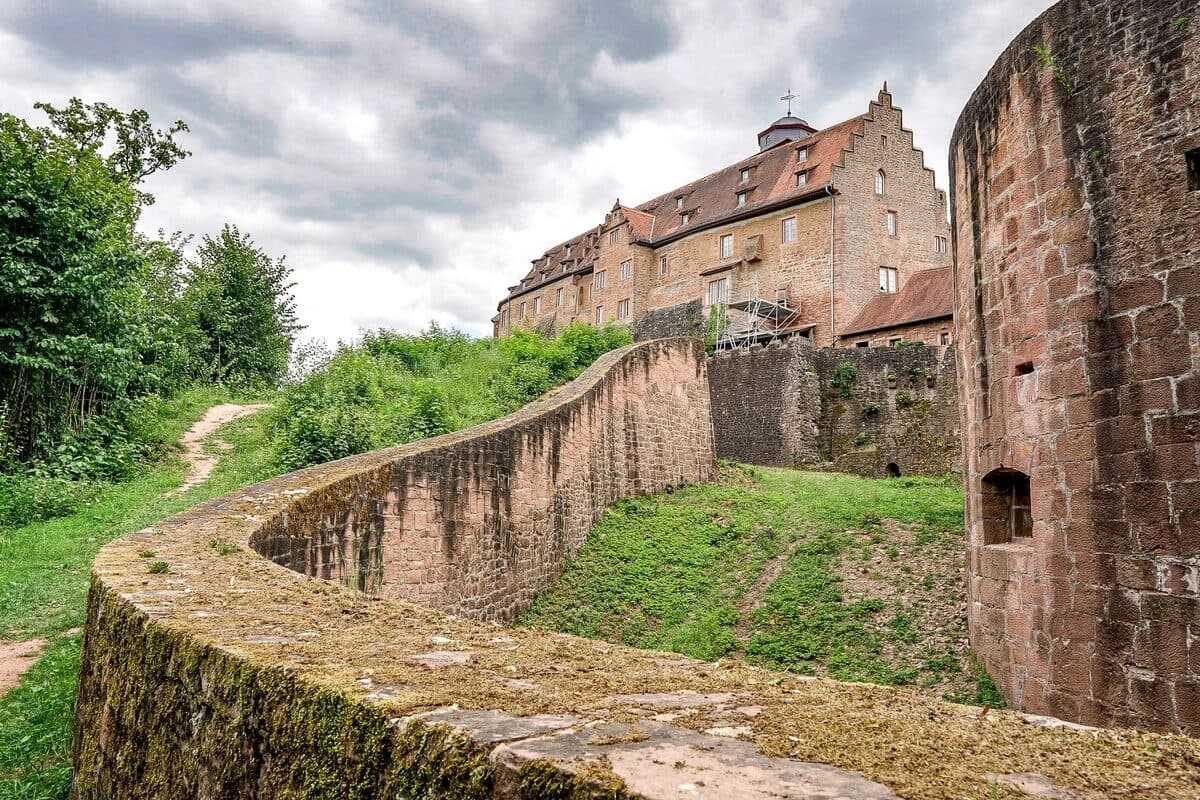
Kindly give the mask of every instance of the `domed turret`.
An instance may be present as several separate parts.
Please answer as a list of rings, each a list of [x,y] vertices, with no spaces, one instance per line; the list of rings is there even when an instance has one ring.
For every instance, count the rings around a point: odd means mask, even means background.
[[[796,140],[804,138],[817,131],[805,121],[791,114],[791,101],[797,97],[789,89],[787,93],[779,99],[787,102],[787,113],[773,123],[766,129],[758,134],[758,141],[760,152],[771,148],[784,141]]]

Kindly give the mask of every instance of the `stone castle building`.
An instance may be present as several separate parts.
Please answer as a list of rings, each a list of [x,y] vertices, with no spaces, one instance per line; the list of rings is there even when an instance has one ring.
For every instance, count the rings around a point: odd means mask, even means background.
[[[699,332],[714,305],[725,308],[731,329],[737,315],[754,317],[755,329],[808,337],[815,345],[873,346],[909,341],[940,345],[950,344],[952,323],[950,234],[945,193],[941,192],[885,86],[864,114],[820,130],[789,113],[758,134],[759,153],[635,207],[617,202],[599,225],[546,251],[499,304],[493,330],[498,337],[522,325],[552,331],[576,320],[597,323],[616,322],[646,328],[653,335]]]

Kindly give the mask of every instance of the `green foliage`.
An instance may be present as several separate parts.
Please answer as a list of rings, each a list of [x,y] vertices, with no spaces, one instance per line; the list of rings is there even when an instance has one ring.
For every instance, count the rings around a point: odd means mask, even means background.
[[[854,600],[843,597],[841,560],[869,554],[855,530],[872,529],[890,556],[899,556],[881,523],[884,518],[896,520],[918,531],[948,536],[946,547],[960,547],[962,531],[962,493],[952,481],[906,478],[883,481],[829,473],[811,473],[723,464],[716,483],[619,503],[607,511],[553,588],[540,595],[520,623],[641,647],[670,650],[708,660],[742,651],[752,660],[774,668],[892,684],[913,683],[932,672],[924,665],[926,641],[939,641],[944,632],[917,629],[914,616],[890,599],[872,597]],[[785,560],[777,578],[762,588],[758,581],[775,559]],[[956,656],[952,666],[962,677]]]
[[[1073,82],[1066,70],[1065,66],[1059,57],[1053,54],[1046,45],[1035,45],[1033,49],[1038,57],[1047,68],[1051,70],[1056,80],[1064,90],[1068,96],[1073,95],[1075,90]]]
[[[868,434],[864,431],[860,431],[856,436],[853,441],[854,445],[860,447],[866,444],[868,440]]]
[[[1180,16],[1173,21],[1173,26],[1177,32],[1184,32],[1190,24],[1191,18],[1187,16]]]
[[[187,322],[193,376],[204,381],[226,383],[237,386],[274,386],[284,376],[295,333],[299,330],[289,278],[291,273],[283,258],[273,259],[254,244],[250,237],[227,223],[216,237],[205,236],[197,251],[196,259],[187,265],[187,287],[182,296],[181,308]]]
[[[896,393],[895,400],[897,407],[902,408],[906,408],[910,407],[914,404],[915,400],[913,396],[909,392],[901,390]]]
[[[52,640],[43,655],[22,678],[19,686],[0,698],[0,798],[66,798],[70,779],[71,731],[76,681],[79,669],[79,637],[65,632],[83,625],[89,568],[97,550],[113,538],[137,531],[191,505],[271,475],[265,416],[257,413],[224,426],[220,436],[235,446],[222,453],[221,461],[207,482],[182,494],[167,493],[181,483],[185,468],[178,460],[150,465],[122,484],[98,486],[90,504],[72,515],[0,531],[0,640],[22,640],[38,637]],[[144,427],[173,442],[210,405],[230,399],[227,394],[212,388],[189,389],[152,409]],[[152,549],[138,554],[149,560],[156,555]]]
[[[87,105],[74,98],[63,108],[38,103],[51,123],[39,129],[10,114],[0,114],[0,469],[5,489],[0,504],[0,523],[13,524],[73,511],[88,494],[87,482],[128,479],[138,463],[161,453],[161,443],[142,424],[155,416],[156,405],[198,379],[241,383],[272,382],[284,369],[294,321],[283,263],[266,258],[233,228],[203,242],[194,266],[183,256],[190,237],[146,238],[135,231],[141,208],[153,199],[136,188],[149,175],[167,169],[189,154],[175,140],[187,127],[179,120],[167,131],[155,129],[142,109],[125,113],[103,103]],[[272,295],[274,328],[263,321],[263,294]],[[59,478],[81,482],[77,490],[69,489]]]
[[[149,563],[147,566],[147,572],[154,574],[166,573],[170,568],[166,561],[158,560]]]
[[[578,374],[604,352],[629,343],[629,331],[616,325],[598,329],[588,325],[574,323],[555,339],[547,339],[528,331],[519,331],[502,340],[470,340],[458,331],[446,331],[434,325],[414,337],[381,330],[368,334],[358,343],[344,346],[297,383],[287,388],[272,415],[277,439],[277,461],[282,467],[293,469],[383,447],[410,442],[478,424],[511,412]]]
[[[714,350],[717,342],[728,326],[728,311],[724,305],[713,305],[710,309],[705,329],[704,340],[706,350],[711,354]]]
[[[861,414],[864,418],[878,414],[882,408],[877,402],[871,401],[867,401],[862,404],[861,410]]]
[[[852,362],[847,361],[839,363],[835,370],[830,384],[838,390],[840,396],[848,399],[851,395],[851,389],[856,378],[857,374],[857,366]]]

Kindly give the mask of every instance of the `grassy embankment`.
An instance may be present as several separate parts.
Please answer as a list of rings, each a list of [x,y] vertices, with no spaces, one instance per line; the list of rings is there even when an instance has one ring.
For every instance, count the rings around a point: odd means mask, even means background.
[[[706,660],[740,656],[773,668],[856,681],[918,686],[955,701],[1000,706],[1001,697],[967,652],[962,564],[963,540],[962,493],[953,481],[920,479],[874,480],[838,474],[723,465],[715,483],[620,503],[608,511],[555,586],[524,617],[521,623],[644,648],[667,650]]]
[[[216,436],[234,446],[220,452],[220,463],[208,481],[181,495],[170,492],[181,484],[187,467],[176,457],[142,468],[132,480],[103,488],[89,505],[73,515],[15,528],[0,528],[0,639],[12,640],[47,639],[43,654],[23,677],[19,686],[0,699],[0,797],[4,800],[39,800],[65,797],[70,779],[71,721],[90,564],[98,549],[113,538],[136,531],[199,502],[267,476],[272,470],[265,414],[256,414],[224,426]],[[189,391],[165,403],[158,421],[164,441],[175,441],[210,406],[230,399],[225,391],[209,388]]]

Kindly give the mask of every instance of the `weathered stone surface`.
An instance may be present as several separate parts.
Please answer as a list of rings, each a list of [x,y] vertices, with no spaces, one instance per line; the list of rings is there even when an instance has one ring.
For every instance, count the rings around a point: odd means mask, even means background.
[[[1200,193],[1189,181],[1189,160],[1200,152],[1200,6],[1193,0],[1068,0],[1051,7],[1014,40],[973,95],[958,122],[951,146],[952,206],[956,253],[957,338],[966,459],[970,636],[983,663],[1015,707],[1093,725],[1121,725],[1200,734],[1200,717],[1192,688],[1200,682],[1200,548],[1198,419],[1200,350],[1196,270]],[[1020,475],[1029,482],[1027,535],[1013,537],[1005,495]]]
[[[631,791],[648,800],[672,800],[676,798],[760,800],[787,798],[810,800],[892,800],[897,797],[890,789],[853,772],[821,764],[761,756],[750,744],[651,722],[641,722],[634,725],[603,723],[543,738],[511,744],[496,751],[495,758],[508,769],[516,769],[522,761],[547,760],[567,770],[577,770],[583,764],[606,763]]]
[[[709,376],[717,457],[764,465],[831,469],[875,477],[894,475],[939,475],[961,470],[958,399],[954,356],[949,347],[815,348],[796,338],[787,346],[775,345],[754,350],[721,351],[709,359]],[[844,392],[832,384],[839,369],[853,369],[853,379],[846,383]]]

